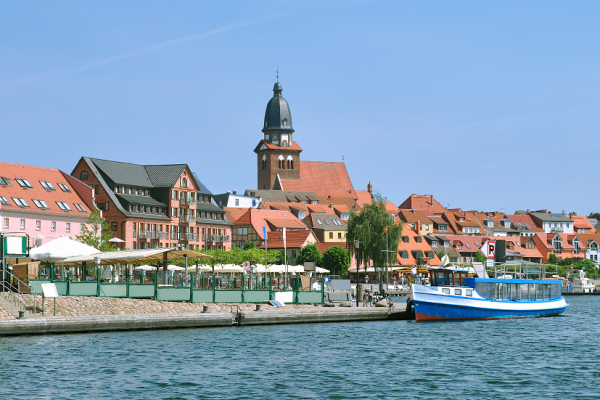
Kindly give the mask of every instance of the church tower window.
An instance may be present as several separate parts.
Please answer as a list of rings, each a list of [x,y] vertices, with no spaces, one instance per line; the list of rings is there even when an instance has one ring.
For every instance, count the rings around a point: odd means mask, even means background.
[[[285,163],[284,158],[281,154],[278,159],[279,169],[285,169]]]
[[[267,166],[266,155],[263,154],[262,159],[262,170],[266,170],[267,169],[266,166]]]
[[[287,168],[292,170],[294,169],[293,166],[293,158],[292,156],[288,156],[287,159]]]

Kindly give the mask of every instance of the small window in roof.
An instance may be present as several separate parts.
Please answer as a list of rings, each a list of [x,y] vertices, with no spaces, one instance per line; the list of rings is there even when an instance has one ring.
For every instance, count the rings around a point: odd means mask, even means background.
[[[46,183],[45,181],[40,181],[40,182],[44,189],[49,190],[49,188]]]
[[[325,219],[324,222],[328,225],[330,225],[329,221]]]
[[[468,248],[466,249],[470,249],[471,248],[469,244],[466,244],[464,245]]]
[[[479,244],[479,242],[474,242],[477,247],[481,246]]]
[[[45,201],[44,200],[40,200],[40,202],[44,207],[44,208],[48,209],[49,207]]]
[[[24,182],[23,180],[17,178],[16,180],[21,187],[27,187],[27,186]]]
[[[317,219],[316,221],[317,221],[319,225],[323,225],[322,224],[321,220]]]
[[[10,205],[10,203],[6,197],[2,196],[0,196],[0,203],[6,205]]]
[[[54,191],[55,189],[53,185],[49,182],[46,182],[49,188]]]
[[[37,200],[36,199],[32,199],[33,203],[39,208],[42,209],[44,208],[41,203]]]
[[[16,198],[14,197],[12,198],[16,205],[21,207],[23,206],[19,198]]]

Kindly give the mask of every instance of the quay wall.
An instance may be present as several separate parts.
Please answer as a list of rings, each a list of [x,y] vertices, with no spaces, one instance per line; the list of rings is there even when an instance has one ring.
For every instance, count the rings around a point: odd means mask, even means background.
[[[55,334],[138,330],[237,326],[274,324],[370,321],[393,319],[407,319],[406,313],[402,309],[390,310],[383,308],[355,308],[341,309],[334,308],[330,309],[304,310],[228,312],[210,313],[174,314],[134,315],[118,315],[79,317],[56,317],[25,319],[13,319],[0,321],[0,336],[20,335]]]

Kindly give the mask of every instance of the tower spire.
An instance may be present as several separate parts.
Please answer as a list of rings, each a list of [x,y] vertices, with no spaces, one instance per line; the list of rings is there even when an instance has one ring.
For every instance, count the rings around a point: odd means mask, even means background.
[[[278,73],[278,66],[277,68],[276,73],[277,83],[278,81],[278,76],[279,78]]]

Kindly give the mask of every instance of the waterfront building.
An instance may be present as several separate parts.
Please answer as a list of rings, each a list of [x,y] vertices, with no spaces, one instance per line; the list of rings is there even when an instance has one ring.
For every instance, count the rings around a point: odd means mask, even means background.
[[[438,215],[442,214],[448,210],[431,195],[428,194],[424,195],[413,194],[397,207],[400,209],[405,209],[423,211],[425,214],[430,215],[436,214]]]
[[[574,226],[573,220],[567,217],[562,214],[557,214],[541,212],[532,212],[528,214],[533,218],[533,219],[536,224],[543,229],[545,233],[565,233],[572,234],[574,231],[573,224]]]
[[[214,199],[217,205],[222,208],[228,207],[231,208],[258,208],[262,200],[261,197],[242,195],[238,195],[235,190],[229,193],[229,191],[223,194],[214,195]]]
[[[344,163],[339,162],[301,161],[300,155],[303,150],[293,138],[294,132],[291,113],[289,105],[282,95],[282,83],[276,82],[273,89],[274,94],[267,104],[262,131],[263,137],[253,151],[257,154],[257,191],[306,191],[315,193],[319,202],[325,203],[344,204],[350,207],[360,206],[371,194],[357,194],[353,186]],[[273,201],[260,194],[259,195],[265,201]]]
[[[556,255],[559,259],[572,258],[584,258],[587,247],[587,243],[581,241],[577,235],[564,233],[535,233],[537,234],[533,237],[536,244],[536,247],[540,252],[542,256],[542,261],[546,262],[551,254]]]
[[[291,203],[314,204],[319,204],[319,199],[314,191],[300,191],[268,190],[257,190],[247,189],[244,193],[245,196],[255,197],[259,197],[263,203]]]
[[[565,217],[572,219],[573,223],[574,233],[598,233],[594,227],[586,216],[578,215],[569,215]]]
[[[405,224],[402,233],[398,247],[397,256],[397,261],[399,265],[404,267],[417,266],[421,267],[428,266],[437,266],[441,264],[440,260],[436,253],[425,238],[417,232],[421,231],[418,222],[414,230],[410,225]]]
[[[412,209],[411,210],[405,209],[400,209],[398,212],[398,216],[400,219],[402,221],[413,229],[417,231],[421,235],[428,235],[434,233],[434,225],[432,220],[428,217],[421,211]]]
[[[585,258],[597,264],[600,264],[600,252],[599,248],[600,242],[600,234],[596,233],[590,234],[589,232],[584,234],[577,234],[581,242],[585,244]]]
[[[213,203],[212,194],[197,178],[186,164],[160,165],[142,165],[82,157],[75,167],[71,175],[94,188],[95,203],[109,224],[114,236],[124,240],[122,247],[126,249],[139,249],[174,246],[180,244],[190,249],[211,248],[219,248],[226,249],[230,247],[231,224],[224,216],[224,211]]]
[[[431,234],[423,236],[426,240],[432,249],[438,256],[440,258],[439,254],[443,253],[448,255],[450,263],[458,263],[461,256],[454,248],[451,243],[450,239],[443,235],[435,234]]]
[[[69,237],[74,239],[83,232],[83,228],[91,212],[94,208],[92,188],[66,173],[56,169],[1,162],[0,167],[0,232],[6,234],[29,235],[30,247],[36,247],[61,236]]]
[[[511,220],[513,225],[519,233],[520,236],[526,236],[533,237],[537,233],[544,233],[544,229],[537,225],[535,223],[532,217],[528,214],[517,214],[513,215],[506,215]]]

